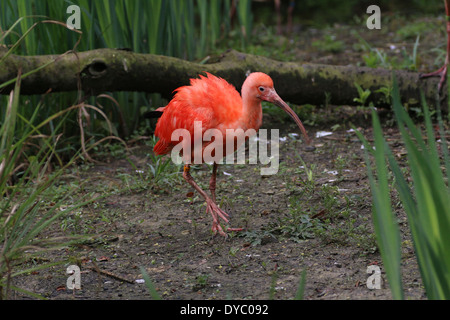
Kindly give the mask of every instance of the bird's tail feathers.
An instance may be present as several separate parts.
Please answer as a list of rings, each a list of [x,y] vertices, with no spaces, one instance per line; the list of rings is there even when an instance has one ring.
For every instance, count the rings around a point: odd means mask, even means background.
[[[173,145],[169,143],[162,139],[160,139],[155,145],[153,149],[154,153],[161,155],[169,153],[173,147]]]
[[[162,115],[164,111],[165,107],[160,107],[153,111],[150,111],[143,114],[143,117],[146,118],[160,118]]]

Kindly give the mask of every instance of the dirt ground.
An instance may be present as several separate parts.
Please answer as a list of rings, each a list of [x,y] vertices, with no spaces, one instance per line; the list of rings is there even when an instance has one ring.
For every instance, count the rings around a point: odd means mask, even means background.
[[[361,142],[351,130],[351,122],[370,138],[370,115],[354,107],[336,106],[320,106],[312,112],[306,126],[309,133],[314,138],[315,152],[306,152],[304,143],[292,133],[299,133],[290,119],[279,119],[270,112],[264,116],[263,128],[280,128],[280,166],[278,174],[265,177],[260,175],[261,165],[224,165],[219,167],[217,194],[219,203],[231,216],[230,227],[244,227],[243,232],[232,232],[227,239],[211,234],[211,216],[205,212],[204,203],[180,177],[180,173],[164,175],[157,183],[149,178],[149,155],[152,148],[147,144],[134,145],[127,157],[110,158],[107,164],[81,167],[65,177],[63,183],[80,185],[80,193],[94,192],[110,195],[62,219],[48,232],[49,236],[77,234],[94,235],[80,244],[45,253],[26,262],[27,267],[61,260],[59,265],[14,278],[14,284],[50,299],[148,299],[153,298],[144,282],[141,267],[146,271],[160,297],[167,300],[190,299],[294,299],[300,283],[302,271],[306,270],[304,299],[314,300],[373,299],[392,299],[373,231],[371,216],[371,196]],[[347,27],[337,26],[332,32],[348,48],[336,53],[324,53],[310,48],[319,31],[306,30],[294,58],[308,62],[339,64],[361,62],[361,52],[354,46],[358,41],[350,36]],[[394,193],[393,200],[402,232],[402,256],[404,291],[407,299],[426,299],[415,258],[406,218]],[[383,36],[364,35],[367,41],[386,50],[403,47],[410,53],[415,40],[396,40],[395,36],[384,31]],[[398,160],[405,161],[405,152],[396,128],[386,125],[385,136]],[[65,286],[69,275],[65,273],[68,265],[79,265],[81,272],[81,290],[70,290]],[[368,268],[371,264],[380,267],[382,281],[380,289],[369,289],[367,283],[369,277]],[[192,169],[194,178],[207,190],[211,167],[203,164]],[[421,51],[422,67],[433,68],[433,59],[427,59],[428,48]],[[421,40],[431,48],[445,34],[443,28],[433,43],[426,35]],[[30,299],[25,293],[13,292],[12,299]],[[328,131],[330,135],[315,137],[320,131]]]
[[[296,130],[293,126],[291,130],[279,135],[288,139],[280,145],[280,169],[277,175],[265,177],[260,175],[261,165],[224,165],[219,168],[217,196],[223,207],[232,215],[230,227],[244,227],[246,231],[233,233],[226,239],[211,234],[211,217],[207,215],[202,201],[183,180],[172,188],[155,186],[148,189],[136,188],[120,192],[82,209],[82,218],[70,229],[97,234],[98,238],[86,241],[81,245],[61,249],[43,254],[41,260],[34,260],[29,263],[41,263],[58,260],[65,261],[62,265],[39,271],[17,279],[15,284],[51,299],[150,299],[149,289],[142,282],[141,266],[145,269],[162,299],[293,299],[299,286],[302,271],[306,270],[305,299],[390,299],[391,295],[373,234],[371,218],[371,198],[361,144],[354,133],[344,129],[314,140],[315,152],[304,152],[304,143],[285,134]],[[134,150],[130,158],[135,166],[125,159],[115,160],[107,165],[98,165],[85,170],[78,179],[87,179],[92,185],[124,186],[122,175],[136,176],[136,170],[145,170],[147,150],[143,147]],[[399,221],[405,237],[402,242],[404,287],[407,298],[423,299],[424,295],[405,218],[400,212]],[[66,267],[77,263],[81,270],[81,290],[67,290]],[[370,275],[367,271],[370,265],[380,266],[382,283],[381,289],[369,289],[366,284]],[[206,188],[209,180],[210,169],[205,165],[194,170],[193,176]],[[405,156],[395,129],[390,129],[389,139],[399,157]],[[305,226],[303,232],[286,232],[294,222],[295,214],[303,217]],[[313,178],[311,186],[307,186],[304,164],[309,168],[313,164]],[[17,292],[15,299],[27,299]],[[365,134],[370,137],[370,129],[364,129]],[[314,136],[316,131],[309,129],[310,134]]]

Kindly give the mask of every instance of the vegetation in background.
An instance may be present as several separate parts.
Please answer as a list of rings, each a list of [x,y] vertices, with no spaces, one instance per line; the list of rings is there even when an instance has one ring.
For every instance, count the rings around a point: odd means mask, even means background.
[[[344,44],[341,40],[336,40],[336,37],[332,35],[325,35],[323,39],[314,41],[311,45],[321,51],[326,52],[336,53],[340,52],[344,50]]]
[[[398,0],[377,0],[376,2],[369,0],[350,0],[346,1],[332,0],[323,0],[319,1],[313,0],[303,0],[301,1],[295,1],[294,8],[294,23],[315,27],[331,26],[336,23],[346,24],[355,19],[355,12],[365,12],[368,6],[375,4],[380,6],[381,12],[396,12],[405,15],[412,14],[415,12],[420,12],[426,14],[434,14],[439,13],[444,14],[444,0],[431,0],[433,1],[421,0],[404,1]],[[265,3],[261,1],[254,1],[254,7],[258,10],[258,14],[255,18],[255,23],[261,22],[266,24],[271,23],[276,23],[276,17],[274,14],[274,8],[273,3]],[[281,11],[285,13],[291,1],[281,1]]]
[[[61,136],[58,132],[65,120],[64,112],[57,114],[41,123],[36,123],[36,116],[41,109],[42,104],[35,106],[33,116],[27,120],[19,111],[19,102],[21,77],[19,73],[15,88],[11,92],[5,112],[5,117],[0,129],[1,136],[0,147],[0,272],[0,299],[7,299],[12,289],[39,298],[41,297],[12,285],[12,278],[22,274],[38,270],[62,263],[57,261],[18,271],[18,266],[26,260],[41,251],[57,248],[68,244],[76,238],[42,237],[41,233],[60,217],[66,215],[91,201],[91,194],[74,202],[71,198],[76,188],[69,188],[64,195],[57,196],[50,191],[67,166],[71,165],[78,156],[77,154],[63,166],[53,172],[49,172],[53,159],[58,157],[56,153],[56,147]],[[51,121],[56,122],[56,118],[60,118],[52,135],[43,134],[40,129]]]
[[[70,14],[66,13],[67,7],[73,3],[81,8],[81,39],[79,34],[55,24],[40,24],[14,48],[14,54],[30,55],[47,54],[61,54],[76,47],[77,52],[106,47],[111,48],[127,48],[140,53],[149,53],[179,57],[190,60],[204,60],[208,52],[215,48],[217,41],[226,38],[233,29],[239,30],[240,43],[243,47],[251,33],[252,21],[250,0],[240,0],[232,17],[232,0],[184,0],[162,1],[158,0],[114,1],[94,1],[90,0],[70,1],[43,1],[8,0],[0,2],[0,30],[2,34],[12,26],[12,32],[1,38],[0,45],[12,46],[37,22],[51,19],[55,21],[65,22]],[[133,92],[105,93],[110,99],[104,99],[105,95],[97,97],[82,97],[77,93],[63,93],[53,94],[44,101],[43,113],[38,115],[41,121],[65,106],[81,103],[84,98],[92,105],[101,105],[115,131],[122,137],[129,137],[141,124],[141,115],[149,110],[153,110],[165,103],[158,94],[149,94]],[[95,115],[95,111],[86,110],[90,120],[85,123],[85,135],[91,138],[89,143],[93,144],[107,134],[103,128],[109,128],[106,120]],[[65,141],[61,141],[61,146],[68,148],[79,145],[79,140],[70,137],[78,137],[80,133],[77,122],[72,115],[64,125]],[[23,107],[26,101],[35,106],[41,98],[36,96],[22,96],[19,108],[25,117],[29,117],[33,110]],[[17,24],[18,17],[22,17]]]
[[[0,277],[0,299],[8,298],[11,290],[22,292],[38,298],[42,297],[18,287],[12,285],[12,278],[22,274],[43,269],[63,262],[58,261],[18,271],[18,266],[29,258],[44,250],[54,249],[67,245],[77,237],[58,237],[42,236],[42,233],[60,217],[66,215],[95,200],[91,194],[79,195],[75,201],[71,198],[77,188],[69,186],[64,194],[55,194],[53,187],[67,168],[80,158],[80,151],[73,151],[70,159],[62,160],[58,146],[62,139],[64,129],[72,110],[82,110],[85,106],[81,104],[67,107],[52,114],[48,115],[48,111],[42,111],[45,107],[42,99],[30,108],[30,102],[20,98],[20,87],[22,79],[43,67],[23,75],[19,73],[14,81],[15,87],[6,98],[2,110],[0,125]],[[9,54],[24,41],[37,24],[30,26],[5,55]],[[19,19],[15,24],[0,37],[2,41],[22,19]],[[49,116],[42,120],[42,113]],[[1,59],[0,66],[5,62]],[[0,88],[6,85],[0,84]]]

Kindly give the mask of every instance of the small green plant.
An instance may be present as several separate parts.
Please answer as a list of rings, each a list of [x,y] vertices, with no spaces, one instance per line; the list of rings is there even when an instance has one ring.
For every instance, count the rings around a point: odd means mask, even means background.
[[[341,177],[342,177],[343,172],[345,167],[346,167],[347,163],[347,159],[344,157],[340,155],[339,154],[335,160],[335,166],[338,172],[338,176]]]
[[[354,83],[354,84],[357,89],[359,97],[353,99],[353,101],[357,102],[358,103],[362,106],[366,106],[366,104],[368,97],[371,95],[371,91],[368,89],[363,89],[358,83]]]
[[[352,100],[358,103],[357,110],[363,110],[363,111],[369,108],[373,108],[374,105],[372,101],[367,105],[367,101],[372,92],[368,89],[363,89],[359,84],[355,83],[354,84],[357,89],[358,93],[358,97]],[[367,117],[367,113],[364,113],[364,116]]]
[[[384,51],[376,48],[372,49],[370,49],[370,51],[362,55],[362,59],[364,60],[366,66],[372,68],[388,68],[392,65],[391,64],[387,55]]]
[[[335,212],[339,206],[339,198],[338,200],[339,194],[338,188],[337,186],[333,186],[329,184],[323,184],[319,190],[319,196],[321,200],[321,203],[326,211],[331,212]]]
[[[157,292],[153,283],[145,269],[142,267],[140,267],[140,270],[143,278],[145,282],[147,288],[153,300],[161,300],[161,297],[158,292]]]
[[[179,182],[181,179],[181,174],[180,170],[183,165],[181,164],[175,164],[170,157],[163,155],[157,155],[152,152],[147,154],[150,161],[147,165],[148,165],[147,174],[147,179],[156,184],[162,183],[166,183],[172,186],[175,182]],[[153,138],[150,142],[150,146],[153,147],[156,143],[157,139],[154,135]],[[137,170],[140,175],[142,176],[139,170]]]
[[[191,288],[194,291],[198,291],[203,289],[208,286],[210,276],[212,275],[208,274],[206,274],[200,273],[196,275],[195,278],[188,278],[187,281],[187,286]]]
[[[258,230],[260,231],[254,230],[247,230],[249,231],[242,232],[238,235],[244,238],[253,246],[261,245],[262,244],[266,241],[275,240],[277,239],[275,235],[273,234],[271,230]]]
[[[391,97],[392,89],[391,87],[383,86],[376,90],[375,92],[378,93],[382,94],[382,99],[381,97],[380,102],[387,103],[389,102]]]
[[[402,63],[399,68],[401,69],[405,69],[413,71],[417,71],[418,61],[417,52],[419,45],[420,36],[418,35],[417,35],[415,43],[413,49],[412,55],[408,55],[405,50],[402,51],[403,57],[404,58]]]
[[[436,25],[433,23],[422,21],[414,22],[414,20],[406,24],[395,32],[399,39],[404,40],[411,40],[420,36],[420,34],[424,32],[424,30],[428,30],[430,31],[434,29],[436,29]]]
[[[236,254],[239,252],[240,248],[238,247],[230,247],[229,252],[230,255],[234,257],[236,257]]]
[[[171,164],[171,159],[166,157],[165,160],[163,157],[153,156],[155,157],[150,156],[151,159],[152,157],[152,163],[148,164],[151,175],[155,182],[158,182],[167,171]]]
[[[308,193],[312,193],[314,189],[315,185],[314,173],[316,169],[317,165],[313,163],[308,167],[301,156],[299,155],[296,156],[302,164],[302,166],[296,169],[295,169],[294,173],[298,175],[303,183],[303,184],[305,188]],[[306,175],[306,179],[301,178],[305,175]]]
[[[338,53],[343,51],[345,47],[344,42],[340,41],[335,39],[337,38],[333,35],[325,35],[323,39],[314,41],[311,45],[321,51],[334,53]]]
[[[278,217],[275,223],[271,223],[268,230],[274,235],[276,235],[284,239],[288,239],[296,242],[300,242],[309,238],[313,238],[316,231],[322,227],[320,221],[312,219],[309,213],[302,209],[304,207],[304,201],[298,197],[292,197],[290,200],[290,206],[288,212],[284,215]]]
[[[414,44],[412,54],[408,54],[405,49],[402,49],[401,52],[402,57],[400,59],[396,56],[389,55],[382,49],[374,48],[364,39],[356,32],[354,30],[353,35],[357,37],[360,42],[354,46],[355,49],[359,49],[367,52],[362,55],[362,58],[366,66],[372,68],[399,69],[403,69],[415,71],[417,70],[418,60],[417,54],[419,45],[420,35],[416,35],[416,40]],[[391,49],[399,50],[394,47]]]

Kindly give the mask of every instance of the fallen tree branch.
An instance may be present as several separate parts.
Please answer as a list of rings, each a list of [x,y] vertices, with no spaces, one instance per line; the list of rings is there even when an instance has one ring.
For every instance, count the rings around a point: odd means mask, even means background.
[[[122,276],[118,275],[106,270],[100,269],[97,264],[92,261],[93,265],[94,266],[85,266],[85,268],[96,272],[99,274],[105,275],[120,281],[131,283],[135,283],[135,281]]]
[[[406,104],[411,105],[420,103],[422,91],[427,102],[434,107],[437,97],[443,106],[447,98],[447,89],[443,88],[441,98],[437,91],[439,78],[420,78],[420,73],[398,70],[374,69],[365,67],[306,64],[291,62],[282,62],[259,56],[241,53],[233,50],[228,51],[209,64],[200,64],[171,57],[148,54],[139,54],[127,50],[107,49],[97,49],[89,51],[60,55],[25,56],[9,55],[0,71],[0,84],[12,79],[16,76],[18,69],[22,68],[24,74],[54,60],[51,64],[21,80],[21,94],[42,94],[51,88],[51,92],[75,91],[80,88],[88,94],[97,94],[107,91],[138,91],[152,93],[157,92],[168,98],[172,95],[173,90],[179,86],[188,84],[190,78],[194,78],[206,71],[224,78],[235,86],[239,90],[248,72],[261,71],[271,75],[280,96],[287,101],[297,104],[308,104],[320,105],[326,102],[335,105],[359,105],[353,100],[359,96],[355,84],[372,91],[366,102],[366,106],[371,102],[377,106],[390,106],[385,93],[391,86],[393,73],[397,77],[401,96]],[[8,94],[12,85],[0,89],[0,94]],[[0,53],[0,57],[5,53],[4,48]]]

